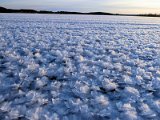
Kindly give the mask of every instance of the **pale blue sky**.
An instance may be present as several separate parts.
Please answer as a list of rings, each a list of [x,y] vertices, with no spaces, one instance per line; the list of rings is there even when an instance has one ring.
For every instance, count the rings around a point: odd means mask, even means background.
[[[19,9],[20,8],[27,8],[36,9],[41,10],[39,9],[47,10],[58,11],[63,10],[70,11],[89,12],[99,11],[103,12],[122,13],[160,13],[160,0],[0,0],[0,6],[2,6],[10,8],[15,8]]]

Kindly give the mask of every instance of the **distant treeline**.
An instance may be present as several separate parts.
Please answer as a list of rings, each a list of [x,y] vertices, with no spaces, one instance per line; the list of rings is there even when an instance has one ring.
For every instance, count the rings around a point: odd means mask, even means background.
[[[135,15],[134,13],[134,15],[130,14],[117,14],[102,12],[92,12],[86,13],[76,12],[62,11],[52,12],[54,11],[49,11],[41,10],[39,11],[31,9],[9,9],[2,7],[0,7],[0,13],[30,13],[45,14],[76,14],[91,15],[112,15],[127,16],[139,16],[154,17],[160,17],[160,14],[139,14]]]
[[[0,13],[55,13],[51,11],[38,11],[30,9],[9,9],[2,7],[0,7]]]
[[[54,11],[43,11],[45,10],[41,11],[43,10],[39,11],[30,9],[9,9],[2,7],[0,7],[0,13],[32,13],[47,14],[89,14],[93,15],[91,14],[96,15],[113,15],[115,14],[108,13],[98,12],[94,12],[86,13],[76,12],[62,11],[52,12]]]
[[[160,14],[140,14],[137,16],[141,16],[152,17],[160,17]]]

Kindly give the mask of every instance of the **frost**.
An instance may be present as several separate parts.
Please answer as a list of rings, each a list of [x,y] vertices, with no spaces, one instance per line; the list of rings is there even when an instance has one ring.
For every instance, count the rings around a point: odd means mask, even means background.
[[[142,102],[140,109],[141,110],[141,114],[142,116],[146,116],[147,118],[151,118],[156,116],[156,115],[150,108],[147,104],[143,103]]]
[[[154,18],[128,17],[120,16],[70,15],[49,15],[27,14],[0,14],[0,119],[4,119],[9,120],[13,119],[54,120],[80,120],[93,119],[134,120],[152,119],[156,120],[160,119],[160,87],[160,36],[160,29],[159,19]]]
[[[160,100],[156,100],[154,104],[158,113],[160,113]]]
[[[130,76],[126,75],[123,76],[124,82],[124,83],[133,84],[132,78]]]
[[[106,96],[101,95],[96,97],[96,101],[103,106],[105,106],[109,104],[108,98],[104,97]]]
[[[131,96],[135,96],[139,97],[140,95],[138,90],[132,87],[126,87],[125,90],[125,92],[131,95]]]
[[[105,90],[106,89],[108,91],[114,90],[117,89],[117,84],[116,83],[111,81],[112,80],[105,79],[105,80],[102,84]]]

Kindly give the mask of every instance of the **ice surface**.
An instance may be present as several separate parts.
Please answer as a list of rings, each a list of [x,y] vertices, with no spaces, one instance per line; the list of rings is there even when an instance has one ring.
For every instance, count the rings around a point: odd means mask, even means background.
[[[75,15],[49,15],[27,14],[0,14],[0,120],[4,119],[8,120],[12,119],[53,120],[76,120],[95,119],[136,120],[151,119],[156,120],[160,120],[160,19],[156,18],[113,16]]]

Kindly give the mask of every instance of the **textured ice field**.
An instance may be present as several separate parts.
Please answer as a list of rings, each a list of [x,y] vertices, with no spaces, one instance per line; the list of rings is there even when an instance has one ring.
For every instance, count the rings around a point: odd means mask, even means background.
[[[26,120],[105,120],[109,119],[114,120],[160,120],[160,18],[132,17],[107,16],[59,15],[15,14],[0,14],[0,120],[18,120],[16,119]]]

